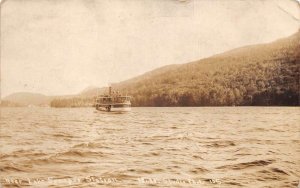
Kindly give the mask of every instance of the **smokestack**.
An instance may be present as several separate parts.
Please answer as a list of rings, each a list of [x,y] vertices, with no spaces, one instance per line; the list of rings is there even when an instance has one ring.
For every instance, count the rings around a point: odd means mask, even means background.
[[[110,85],[109,87],[109,95],[111,95],[111,94],[112,89]]]

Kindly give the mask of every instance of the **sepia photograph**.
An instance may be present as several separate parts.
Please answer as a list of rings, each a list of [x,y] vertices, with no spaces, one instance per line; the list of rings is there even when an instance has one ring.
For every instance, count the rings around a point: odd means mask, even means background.
[[[47,188],[88,188],[92,187],[137,188],[157,187],[182,188],[300,188],[300,0],[0,0],[0,98],[0,188]]]

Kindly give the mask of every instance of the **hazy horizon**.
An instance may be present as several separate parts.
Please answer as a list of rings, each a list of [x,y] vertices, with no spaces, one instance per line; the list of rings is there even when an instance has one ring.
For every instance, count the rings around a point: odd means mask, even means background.
[[[142,74],[165,65],[186,63],[236,48],[248,45],[266,43],[289,36],[298,31],[299,27],[299,4],[295,1],[284,1],[280,0],[266,1],[236,1],[232,0],[211,2],[206,0],[200,1],[195,0],[185,1],[168,0],[164,1],[132,0],[97,1],[91,0],[35,1],[7,0],[1,6],[1,98],[16,92],[31,92],[49,95],[60,95],[75,94],[90,86],[103,87],[112,82],[119,82]]]

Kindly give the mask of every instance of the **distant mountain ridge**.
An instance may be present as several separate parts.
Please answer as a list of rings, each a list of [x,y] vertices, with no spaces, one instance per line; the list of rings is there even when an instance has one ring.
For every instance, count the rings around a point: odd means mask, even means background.
[[[300,31],[289,37],[266,44],[261,44],[242,47],[196,61],[184,64],[176,64],[164,66],[144,74],[112,85],[114,89],[127,93],[133,96],[133,106],[221,106],[244,105],[299,105],[300,38]],[[49,99],[51,99],[50,105],[54,107],[67,107],[90,106],[93,102],[96,95],[107,91],[107,88],[89,87],[84,90],[77,95],[65,97],[67,96],[46,97],[38,95],[37,97],[42,101],[49,103]],[[4,100],[12,99],[13,103],[18,99],[9,97]],[[34,104],[40,104],[36,100]]]
[[[19,93],[14,93],[8,96],[3,98],[3,101],[9,101],[16,104],[17,105],[23,106],[34,105],[39,106],[46,105],[50,105],[50,103],[52,99],[53,98],[42,94],[37,93],[23,92],[17,92]]]

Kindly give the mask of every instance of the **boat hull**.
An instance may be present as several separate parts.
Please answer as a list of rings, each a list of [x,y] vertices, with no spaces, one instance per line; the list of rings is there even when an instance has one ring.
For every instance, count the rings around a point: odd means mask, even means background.
[[[99,111],[110,112],[130,112],[131,110],[131,108],[130,107],[118,108],[112,108],[109,110],[105,109],[107,108],[101,107],[96,109]]]
[[[125,105],[110,105],[100,106],[96,106],[96,108],[98,111],[111,112],[130,112],[131,110],[131,106],[127,104]]]

